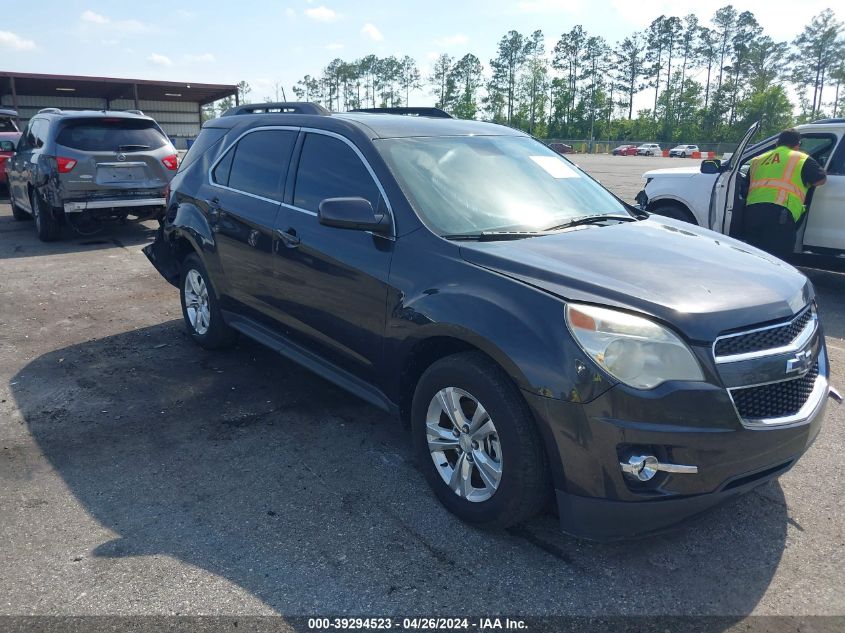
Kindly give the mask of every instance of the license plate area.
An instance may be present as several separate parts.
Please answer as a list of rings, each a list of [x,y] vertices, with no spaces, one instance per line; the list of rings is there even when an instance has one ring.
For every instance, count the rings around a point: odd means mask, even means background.
[[[132,183],[142,181],[146,179],[146,165],[143,163],[110,163],[108,164],[98,164],[97,169],[97,183],[102,185],[121,183]]]

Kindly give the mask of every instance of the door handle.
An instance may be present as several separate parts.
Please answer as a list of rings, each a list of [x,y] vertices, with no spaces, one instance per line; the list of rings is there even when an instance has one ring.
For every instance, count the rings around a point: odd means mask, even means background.
[[[295,229],[291,227],[285,230],[279,229],[275,230],[276,235],[282,240],[287,248],[294,248],[298,247],[300,243],[300,239],[297,235]]]

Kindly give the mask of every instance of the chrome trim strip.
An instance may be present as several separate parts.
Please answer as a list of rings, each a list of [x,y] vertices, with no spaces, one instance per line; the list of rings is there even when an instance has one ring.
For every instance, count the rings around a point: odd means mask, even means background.
[[[140,161],[136,161],[134,162],[103,162],[97,163],[98,167],[102,166],[107,167],[146,167],[147,163]]]
[[[292,205],[285,203],[281,203],[282,206],[290,209],[296,211],[310,215],[318,218],[318,213],[302,208]]]
[[[737,333],[717,337],[712,345],[713,356],[717,364],[729,363],[799,351],[811,339],[818,327],[818,316],[812,306],[808,306],[789,320],[775,325],[752,329]],[[718,342],[725,339],[734,338],[768,330],[786,327],[802,316],[806,310],[812,310],[810,319],[802,331],[787,345],[776,348],[772,348],[727,356],[716,356],[716,348]]]
[[[97,200],[82,202],[71,202],[63,204],[65,213],[72,213],[81,212],[90,209],[117,208],[126,208],[148,206],[165,206],[166,201],[164,197],[160,198],[127,199],[123,200]]]
[[[829,384],[825,375],[827,371],[827,361],[826,354],[822,351],[817,360],[819,367],[819,373],[814,383],[813,389],[804,404],[799,411],[792,415],[778,418],[742,418],[735,404],[732,391],[748,387],[742,387],[727,390],[738,419],[745,428],[753,430],[762,430],[774,428],[783,428],[807,424],[818,412],[824,404],[829,392]],[[799,377],[792,380],[799,380]]]

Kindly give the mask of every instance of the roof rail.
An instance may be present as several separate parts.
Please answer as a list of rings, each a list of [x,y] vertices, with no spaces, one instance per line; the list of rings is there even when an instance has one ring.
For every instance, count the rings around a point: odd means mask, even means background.
[[[5,116],[16,117],[18,116],[18,112],[16,110],[8,108],[0,108],[0,115]]]
[[[38,114],[47,113],[60,113],[63,111],[59,108],[55,107],[46,107],[48,108],[43,108],[38,111]]]
[[[454,118],[442,109],[434,107],[377,107],[375,108],[362,108],[350,110],[351,112],[392,114],[410,116],[417,116],[437,118]]]
[[[810,122],[813,124],[822,124],[841,123],[845,123],[845,118],[828,118],[826,119],[822,119]]]
[[[246,104],[237,106],[226,111],[222,116],[230,116],[250,114],[304,114],[327,115],[331,114],[331,112],[319,104],[308,102],[268,102],[270,103]]]
[[[127,113],[131,113],[133,114],[142,115],[143,117],[144,113],[141,110],[137,109],[129,109],[124,111]]]

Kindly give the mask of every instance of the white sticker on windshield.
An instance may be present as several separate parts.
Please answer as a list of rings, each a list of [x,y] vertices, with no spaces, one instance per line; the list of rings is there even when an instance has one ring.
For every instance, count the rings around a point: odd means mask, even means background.
[[[558,179],[567,178],[580,178],[580,174],[565,161],[554,156],[530,156],[530,158],[554,178]]]

